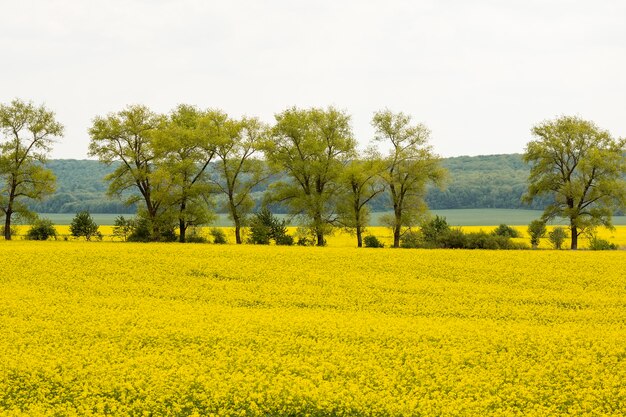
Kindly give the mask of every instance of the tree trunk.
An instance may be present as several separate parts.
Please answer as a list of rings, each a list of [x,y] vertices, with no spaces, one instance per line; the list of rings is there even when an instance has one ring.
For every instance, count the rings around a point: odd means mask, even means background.
[[[234,218],[235,230],[236,245],[237,244],[242,244],[241,231],[241,226],[240,222],[238,218]]]
[[[186,241],[186,230],[187,226],[185,220],[183,219],[179,219],[179,242],[181,243],[185,243]]]
[[[402,223],[401,213],[396,206],[394,210],[395,216],[395,222],[393,230],[393,234],[394,240],[393,247],[395,248],[399,248],[400,246],[400,238]]]
[[[6,212],[5,215],[4,236],[5,240],[11,240],[12,236],[11,235],[11,221],[12,211],[10,207]]]
[[[361,226],[357,224],[356,229],[357,243],[357,245],[360,249],[363,245],[362,238],[362,233]]]
[[[393,239],[394,237],[393,246],[395,248],[399,248],[400,246],[400,238],[401,226],[400,224],[396,224],[394,227],[393,232]]]
[[[324,246],[324,235],[322,231],[318,230],[316,230],[317,246]]]
[[[571,226],[570,231],[571,229],[571,250],[577,250],[578,248],[578,231],[576,226]]]

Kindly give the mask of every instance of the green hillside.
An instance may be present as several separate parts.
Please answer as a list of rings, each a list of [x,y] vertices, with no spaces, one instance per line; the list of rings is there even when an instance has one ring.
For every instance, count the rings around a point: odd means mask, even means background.
[[[529,207],[519,201],[526,189],[526,181],[528,174],[528,167],[523,163],[519,154],[508,155],[466,156],[443,159],[442,164],[449,170],[449,180],[446,190],[430,189],[426,200],[431,209],[503,208],[514,209],[527,208],[540,209],[543,205],[540,201]],[[118,200],[107,197],[106,192],[107,186],[103,179],[113,169],[93,160],[51,160],[46,164],[57,175],[57,192],[44,202],[31,204],[31,209],[41,213],[74,213],[81,210],[88,210],[94,213],[133,213],[135,207],[126,207]],[[371,203],[373,211],[385,211],[389,209],[385,195]],[[255,197],[260,199],[267,184],[256,190]]]

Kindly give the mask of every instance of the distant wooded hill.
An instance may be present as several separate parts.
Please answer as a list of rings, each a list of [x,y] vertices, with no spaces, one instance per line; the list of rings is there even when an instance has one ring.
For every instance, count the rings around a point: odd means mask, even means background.
[[[531,207],[521,203],[521,197],[526,190],[529,167],[522,162],[520,154],[505,154],[507,155],[470,156],[447,158],[443,160],[443,166],[449,170],[449,182],[445,191],[430,189],[426,199],[430,209],[495,208],[542,208],[545,203],[535,202]],[[102,178],[113,170],[97,161],[85,160],[51,160],[46,164],[57,176],[57,192],[44,202],[30,204],[33,210],[40,213],[73,213],[83,210],[88,210],[93,213],[131,213],[135,211],[135,207],[128,207],[119,201],[106,196],[107,185]],[[386,211],[390,208],[384,196],[371,203],[372,211]],[[255,191],[255,199],[260,200],[267,184]]]

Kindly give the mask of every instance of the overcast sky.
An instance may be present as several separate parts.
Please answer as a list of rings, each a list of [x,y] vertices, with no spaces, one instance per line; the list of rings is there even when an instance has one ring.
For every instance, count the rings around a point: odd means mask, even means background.
[[[563,114],[575,114],[590,119],[616,136],[626,136],[626,2],[621,0],[418,1],[312,0],[243,1],[145,0],[104,1],[0,0],[0,102],[5,103],[17,97],[50,107],[66,128],[66,136],[55,145],[52,158],[87,158],[88,129],[94,116],[119,110],[131,103],[144,104],[159,112],[167,112],[180,103],[221,108],[233,116],[254,115],[272,123],[274,114],[288,107],[335,106],[351,113],[356,138],[365,146],[373,136],[370,120],[374,111],[384,108],[407,113],[431,129],[433,150],[443,156],[472,155],[523,152],[532,124]]]

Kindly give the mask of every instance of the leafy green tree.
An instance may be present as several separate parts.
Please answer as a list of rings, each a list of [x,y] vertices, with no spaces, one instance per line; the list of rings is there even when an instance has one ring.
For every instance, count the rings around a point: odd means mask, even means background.
[[[615,210],[626,207],[626,184],[623,177],[626,173],[625,139],[615,140],[608,132],[597,127],[594,123],[577,117],[564,116],[554,120],[543,122],[533,127],[532,132],[536,139],[527,144],[523,159],[531,165],[528,192],[525,196],[525,201],[531,201],[537,197],[548,195],[553,198],[553,202],[546,207],[542,217],[544,221],[559,217],[568,218],[571,238],[571,249],[578,249],[578,235],[601,224],[612,228],[612,215]]]
[[[363,247],[363,233],[369,221],[370,216],[367,204],[380,194],[384,192],[385,188],[380,176],[383,166],[380,160],[375,153],[371,152],[369,157],[361,160],[355,159],[348,162],[341,173],[339,181],[343,186],[341,195],[337,202],[338,224],[342,225],[344,229],[355,232],[357,239],[357,247]]]
[[[560,227],[556,227],[548,233],[548,237],[551,243],[553,244],[554,248],[560,250],[566,238],[568,237],[567,232],[564,228]]]
[[[286,206],[291,214],[301,216],[306,219],[308,225],[315,235],[317,246],[323,246],[325,241],[324,235],[332,231],[332,224],[336,221],[335,206],[340,184],[339,178],[345,162],[355,157],[355,142],[350,124],[350,116],[344,112],[331,107],[327,109],[314,108],[305,110],[292,107],[275,116],[276,122],[264,150],[268,161],[279,170],[285,172],[289,180],[276,182],[270,188],[273,200],[281,202]]]
[[[208,198],[210,192],[208,168],[214,156],[219,136],[211,125],[212,120],[222,113],[214,110],[202,111],[191,105],[180,105],[168,115],[167,120],[156,129],[152,141],[155,152],[155,169],[152,175],[152,180],[164,185],[157,191],[159,201],[162,201],[165,207],[171,207],[177,211],[179,235],[179,241],[185,243],[187,227],[207,224],[215,217],[210,209],[211,204]]]
[[[399,248],[402,234],[410,227],[417,224],[427,209],[424,201],[427,185],[432,184],[442,186],[446,172],[440,165],[440,158],[434,154],[428,143],[430,132],[423,124],[411,125],[411,117],[403,113],[393,113],[387,109],[375,113],[372,122],[376,132],[375,141],[392,146],[390,152],[385,159],[385,170],[381,176],[386,184],[394,213],[385,219],[393,231],[393,248]]]
[[[105,117],[96,117],[89,132],[91,138],[89,146],[89,155],[94,156],[107,165],[116,165],[115,170],[104,178],[109,182],[108,194],[125,199],[126,204],[130,205],[139,201],[143,201],[152,240],[161,240],[162,231],[158,227],[162,222],[158,217],[164,214],[168,207],[164,199],[167,193],[164,189],[170,185],[170,181],[164,181],[162,175],[159,182],[153,176],[155,169],[155,152],[153,140],[155,132],[164,124],[164,118],[142,105],[131,105],[119,112],[110,114]]]
[[[136,221],[131,218],[128,219],[120,215],[115,218],[114,223],[113,232],[113,236],[117,237],[123,240],[123,241],[127,241],[129,237],[133,232],[136,227]]]
[[[293,238],[287,234],[287,228],[286,221],[280,219],[273,215],[269,209],[263,208],[253,216],[250,227],[250,233],[249,242],[255,244],[269,244],[271,240],[274,240],[277,245],[293,245]]]
[[[533,248],[537,248],[539,244],[541,239],[545,237],[547,232],[546,223],[544,220],[540,219],[541,220],[534,220],[528,225],[527,231],[530,237],[530,241]]]
[[[84,237],[88,242],[93,237],[102,238],[102,236],[98,229],[100,227],[96,224],[88,211],[81,211],[75,215],[70,225],[70,233],[75,237]]]
[[[27,232],[26,239],[31,240],[46,240],[52,237],[56,239],[57,235],[57,232],[51,220],[46,218],[42,218],[34,221],[31,227]]]
[[[220,139],[215,151],[218,161],[215,167],[219,175],[212,181],[220,193],[225,196],[225,208],[235,227],[235,237],[237,245],[242,243],[241,228],[248,222],[248,218],[255,205],[251,195],[254,188],[270,177],[270,173],[265,162],[255,157],[260,152],[263,142],[267,135],[268,127],[255,118],[244,118],[240,121],[231,120],[223,113],[221,118],[215,118],[214,123],[215,129],[220,132]]]
[[[28,218],[34,216],[23,200],[41,200],[55,191],[55,178],[52,172],[43,165],[51,148],[54,138],[63,136],[63,127],[55,118],[54,113],[48,110],[43,106],[36,106],[31,102],[26,102],[16,99],[7,105],[0,103],[0,210],[4,217],[4,236],[7,241],[11,239],[11,223],[13,214]]]

